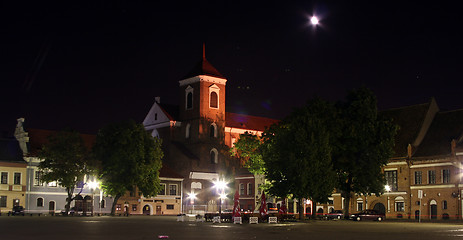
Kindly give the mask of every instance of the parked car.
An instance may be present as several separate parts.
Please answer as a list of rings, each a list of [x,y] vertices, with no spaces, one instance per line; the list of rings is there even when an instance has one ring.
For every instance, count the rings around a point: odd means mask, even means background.
[[[335,210],[331,213],[329,213],[325,215],[326,219],[331,220],[338,220],[343,218],[344,216],[343,211],[341,210]]]
[[[356,221],[367,220],[374,220],[381,221],[385,219],[385,214],[383,213],[381,213],[375,210],[365,210],[351,215],[350,217],[351,219]]]
[[[23,206],[15,206],[11,209],[13,210],[7,214],[10,215],[14,216],[16,215],[20,215],[24,216],[25,214],[25,210]]]

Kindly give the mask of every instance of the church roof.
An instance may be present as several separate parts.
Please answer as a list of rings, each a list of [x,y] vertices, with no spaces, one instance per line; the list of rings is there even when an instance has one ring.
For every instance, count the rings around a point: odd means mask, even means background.
[[[226,127],[237,128],[253,130],[262,131],[271,126],[271,125],[279,122],[279,120],[269,118],[254,116],[247,115],[235,113],[226,112]]]
[[[36,156],[40,150],[41,150],[43,145],[48,143],[49,142],[48,138],[53,135],[59,132],[57,131],[48,130],[40,129],[27,129],[29,140],[28,147],[29,155]],[[96,135],[84,134],[80,134],[86,148],[90,150],[95,142],[96,138]]]
[[[215,77],[226,79],[225,78],[215,67],[214,68],[204,56],[196,65],[183,79],[185,79],[201,75],[205,75]]]

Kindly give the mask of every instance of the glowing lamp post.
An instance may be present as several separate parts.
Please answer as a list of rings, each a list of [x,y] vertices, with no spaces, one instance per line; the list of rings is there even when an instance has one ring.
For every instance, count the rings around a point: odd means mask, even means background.
[[[188,194],[188,199],[190,199],[190,205],[192,205],[192,212],[194,215],[194,202],[196,198],[196,196],[197,194],[192,190],[193,191]]]
[[[224,199],[226,198],[225,189],[227,188],[227,184],[226,182],[222,180],[217,180],[219,181],[214,182],[214,188],[216,189],[217,193],[219,196],[219,215],[221,216],[222,199]]]
[[[99,188],[100,184],[99,182],[93,180],[93,181],[87,183],[90,190],[91,190],[92,196],[92,217],[94,213],[94,190],[98,188]],[[101,198],[100,196],[100,200],[101,202]],[[101,209],[101,206],[100,207]]]
[[[388,184],[387,186],[386,184],[385,189],[388,195],[387,198],[387,211],[390,212],[390,200],[389,193],[391,190],[391,188]]]

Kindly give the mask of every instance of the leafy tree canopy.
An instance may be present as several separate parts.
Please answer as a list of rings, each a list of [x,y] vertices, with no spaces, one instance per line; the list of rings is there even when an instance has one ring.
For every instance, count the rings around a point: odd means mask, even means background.
[[[98,133],[95,145],[93,150],[96,157],[101,163],[99,171],[103,184],[103,188],[109,194],[115,197],[112,212],[114,215],[115,204],[119,198],[136,187],[144,196],[155,196],[160,190],[159,170],[161,169],[163,153],[161,149],[161,140],[158,138],[154,138],[146,131],[142,125],[131,120],[122,122],[111,124],[101,129]]]
[[[70,204],[74,198],[73,196],[74,190],[78,182],[83,180],[85,175],[90,174],[94,165],[91,159],[80,135],[74,131],[60,131],[48,138],[48,143],[44,145],[39,153],[39,157],[44,160],[38,165],[42,172],[42,180],[45,182],[51,182],[55,181],[61,186],[65,187],[68,195],[67,199],[67,203],[65,207],[67,213],[69,210]]]

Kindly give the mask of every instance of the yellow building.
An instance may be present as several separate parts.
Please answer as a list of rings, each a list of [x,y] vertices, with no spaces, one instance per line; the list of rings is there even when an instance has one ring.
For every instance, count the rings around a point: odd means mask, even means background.
[[[17,141],[12,138],[0,138],[0,213],[5,214],[12,210],[13,206],[25,206],[26,176],[26,169],[27,165],[24,161]]]

